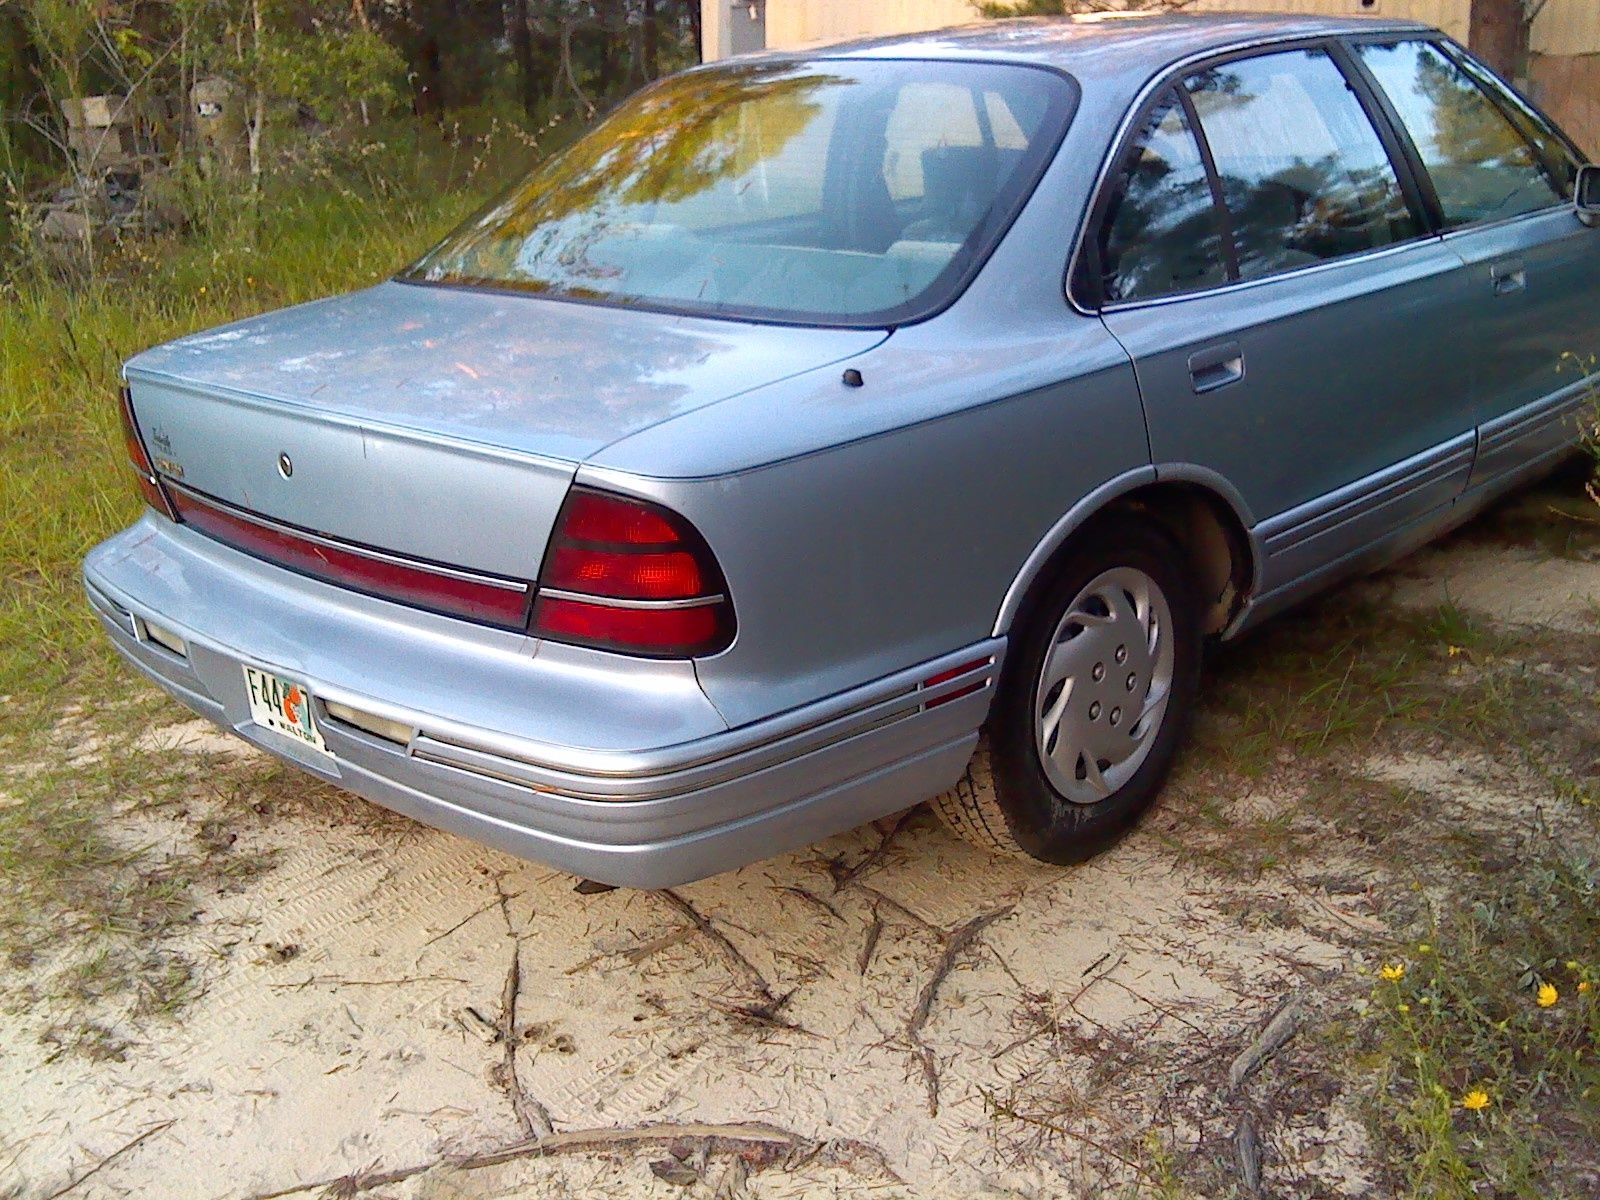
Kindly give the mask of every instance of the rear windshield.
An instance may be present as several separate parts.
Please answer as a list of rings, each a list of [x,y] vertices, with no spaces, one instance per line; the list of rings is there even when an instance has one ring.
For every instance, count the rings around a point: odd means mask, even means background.
[[[929,314],[953,298],[1005,230],[1037,178],[1066,124],[1076,93],[1065,77],[1035,68],[969,63],[825,61],[735,64],[676,76],[636,96],[595,130],[460,227],[401,277],[414,282],[520,289],[562,298],[663,310],[827,325],[888,326]]]

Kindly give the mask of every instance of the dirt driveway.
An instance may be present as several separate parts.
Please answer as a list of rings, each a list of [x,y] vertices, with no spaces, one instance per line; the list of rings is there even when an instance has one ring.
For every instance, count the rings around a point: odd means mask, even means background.
[[[208,877],[190,920],[161,933],[161,962],[184,964],[183,998],[162,1012],[110,987],[68,1007],[28,978],[60,977],[65,959],[14,964],[0,1033],[0,1196],[230,1197],[1370,1195],[1393,1167],[1361,1118],[1371,1095],[1351,1074],[1344,1031],[1366,1009],[1374,970],[1412,926],[1418,896],[1450,902],[1419,878],[1417,827],[1476,825],[1490,839],[1552,808],[1548,780],[1509,758],[1469,753],[1438,736],[1345,734],[1360,677],[1320,660],[1322,623],[1370,635],[1374,663],[1401,654],[1366,614],[1414,614],[1402,651],[1448,682],[1454,672],[1495,671],[1504,651],[1477,650],[1434,621],[1443,601],[1456,622],[1525,641],[1518,669],[1594,696],[1600,568],[1592,546],[1554,555],[1509,518],[1359,584],[1223,660],[1197,746],[1167,798],[1139,833],[1102,858],[1074,870],[1053,870],[993,859],[948,837],[924,809],[769,862],[668,892],[575,891],[576,880],[386,814],[277,766],[195,721],[143,734],[140,748],[191,777],[176,801],[112,805],[111,819],[147,863],[178,853],[204,831],[223,859],[257,865]],[[103,750],[69,715],[55,751],[90,765]],[[1272,723],[1297,704],[1317,728]],[[1550,646],[1575,647],[1567,660],[1539,657]]]

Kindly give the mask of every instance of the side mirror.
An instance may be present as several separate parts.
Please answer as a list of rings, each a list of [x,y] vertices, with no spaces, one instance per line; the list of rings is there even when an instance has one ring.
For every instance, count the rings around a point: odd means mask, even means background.
[[[1576,211],[1581,221],[1586,225],[1592,227],[1600,226],[1600,165],[1589,164],[1580,167],[1576,179],[1574,193]]]

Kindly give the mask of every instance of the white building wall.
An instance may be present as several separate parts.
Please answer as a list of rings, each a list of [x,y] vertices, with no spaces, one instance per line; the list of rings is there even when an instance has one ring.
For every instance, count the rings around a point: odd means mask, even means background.
[[[1593,154],[1600,148],[1600,0],[1545,0],[1530,31],[1532,93]],[[765,20],[765,45],[780,49],[829,43],[860,37],[929,30],[979,20],[975,4],[965,0],[755,0]],[[1471,0],[1192,0],[1191,9],[1218,11],[1281,11],[1412,19],[1436,26],[1464,44],[1469,42]],[[749,5],[741,0],[702,0],[705,58],[723,57],[748,44],[749,29],[732,30],[729,22],[748,21]],[[1129,0],[1129,7],[1138,7],[1139,0]]]

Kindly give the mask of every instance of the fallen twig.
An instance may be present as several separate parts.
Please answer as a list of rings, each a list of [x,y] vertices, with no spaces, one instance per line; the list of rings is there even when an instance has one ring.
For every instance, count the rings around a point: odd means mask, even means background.
[[[921,1033],[929,1019],[938,990],[960,956],[988,926],[1014,911],[1013,903],[979,915],[945,935],[943,951],[933,973],[924,984],[906,1027],[906,1037],[918,1058],[926,1087],[930,1116],[938,1116],[939,1082],[936,1060],[930,1048],[922,1042]]]
[[[941,937],[945,934],[939,927],[893,898],[877,889],[865,884],[858,884],[860,890],[873,898],[875,914],[881,908],[886,907],[917,927]]]
[[[863,945],[857,959],[858,973],[863,976],[871,962],[884,928],[884,923],[875,910],[872,922],[867,931]]]
[[[959,957],[987,927],[1011,913],[1016,905],[1007,905],[979,915],[946,934],[944,948],[934,972],[924,984],[907,1025],[907,1034],[915,1041],[928,1021],[937,992]]]
[[[821,1036],[796,1023],[784,1020],[777,1015],[794,993],[792,991],[775,1000],[756,1005],[741,1005],[729,1004],[710,997],[706,998],[706,1004],[736,1019],[788,1032],[796,1032],[812,1037]]]
[[[90,1178],[104,1169],[117,1159],[128,1153],[145,1141],[175,1124],[177,1119],[170,1119],[151,1127],[108,1155],[61,1187],[45,1196],[41,1200],[57,1200],[75,1190]]]
[[[505,902],[497,897],[460,920],[447,929],[425,941],[423,947],[431,945],[452,934],[479,916]],[[505,899],[514,898],[522,893],[513,893]]]
[[[301,990],[315,986],[354,987],[371,987],[396,986],[424,982],[448,982],[464,984],[470,981],[459,977],[428,975],[390,979],[350,979],[334,976],[313,976],[298,982],[287,982],[269,983],[269,988],[276,990]]]
[[[770,986],[762,975],[737,947],[688,901],[672,889],[661,889],[658,894],[693,923],[695,927],[717,947],[727,962],[749,987],[758,992],[770,1003],[777,1000]]]
[[[638,965],[656,953],[686,940],[697,932],[697,928],[685,927],[648,941],[622,950],[598,952],[565,971],[566,975],[578,974],[609,958],[617,957],[624,958],[633,965]]]
[[[842,921],[843,917],[835,907],[826,900],[805,888],[793,885],[786,885],[781,890],[795,895],[809,904],[819,909],[835,921]]]
[[[501,911],[508,935],[515,939],[518,935],[512,920],[510,910],[510,900],[521,893],[507,893],[503,884],[503,875],[494,875],[493,882],[497,896],[497,904]]]
[[[892,843],[915,816],[917,809],[913,808],[903,812],[889,829],[883,833],[877,846],[867,854],[850,869],[834,872],[834,889],[836,893],[842,890],[883,859]]]
[[[1259,1193],[1261,1181],[1261,1155],[1259,1135],[1253,1118],[1247,1113],[1240,1120],[1234,1138],[1234,1147],[1241,1186],[1246,1196],[1254,1196]]]
[[[917,1038],[914,1042],[914,1049],[924,1082],[930,1116],[936,1117],[939,1111],[940,1085],[937,1061],[931,1048]]]
[[[1019,1111],[990,1091],[980,1088],[981,1093],[987,1105],[993,1113],[1079,1142],[1127,1167],[1149,1183],[1161,1183],[1141,1164],[1084,1133],[1072,1130],[1053,1122]]]
[[[520,985],[520,943],[515,942],[502,996],[501,1016],[499,1025],[504,1056],[505,1082],[513,1110],[524,1138],[547,1136],[554,1132],[549,1111],[536,1099],[528,1095],[521,1086],[516,1064],[516,1009]]]
[[[723,1124],[667,1123],[634,1127],[575,1130],[520,1141],[488,1151],[439,1159],[384,1171],[362,1172],[300,1183],[271,1192],[253,1195],[249,1200],[274,1200],[304,1192],[330,1190],[339,1197],[350,1197],[411,1178],[444,1165],[464,1171],[490,1167],[525,1158],[635,1144],[704,1138],[731,1148],[769,1146],[801,1151],[818,1145],[798,1134],[763,1122]]]
[[[1308,1015],[1305,1005],[1299,996],[1293,996],[1276,1011],[1253,1041],[1233,1060],[1228,1073],[1228,1091],[1233,1092],[1252,1074],[1296,1034]]]

